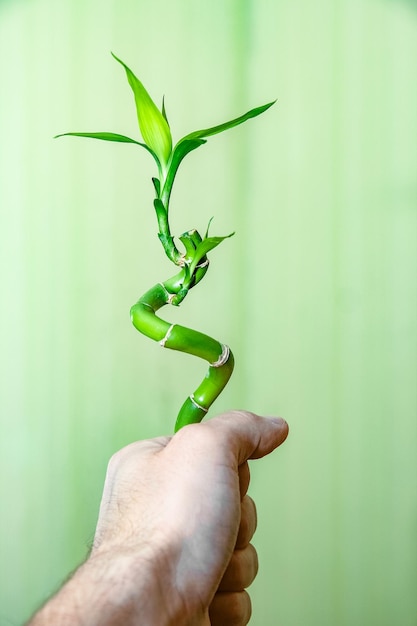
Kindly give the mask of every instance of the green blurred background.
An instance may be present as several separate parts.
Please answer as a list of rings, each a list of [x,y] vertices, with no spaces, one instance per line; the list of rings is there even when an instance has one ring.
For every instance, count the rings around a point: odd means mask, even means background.
[[[72,139],[51,140],[53,135],[67,131],[112,131],[137,136],[133,98],[122,70],[109,55],[111,49],[133,68],[158,102],[164,93],[174,137],[221,122],[276,97],[279,102],[263,116],[212,140],[184,161],[175,185],[172,206],[173,231],[178,234],[193,227],[203,230],[214,214],[213,233],[237,233],[212,254],[210,273],[178,311],[166,311],[166,317],[214,335],[232,346],[238,362],[232,381],[213,409],[246,408],[267,414],[281,414],[290,422],[291,434],[285,446],[271,457],[252,464],[252,495],[258,504],[259,524],[256,540],[261,569],[252,589],[254,626],[413,626],[417,625],[417,430],[416,407],[417,3],[391,0],[100,0],[1,0],[0,5],[0,254],[1,258],[0,359],[0,625],[20,625],[84,557],[92,538],[106,465],[112,453],[130,441],[171,432],[178,407],[205,374],[206,366],[190,357],[165,351],[138,334],[130,324],[129,308],[148,287],[173,273],[157,239],[150,178],[156,173],[148,154],[131,146]]]

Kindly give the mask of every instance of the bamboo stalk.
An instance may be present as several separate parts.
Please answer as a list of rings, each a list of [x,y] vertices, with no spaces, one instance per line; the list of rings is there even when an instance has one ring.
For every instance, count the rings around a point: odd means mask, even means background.
[[[135,98],[139,127],[144,143],[116,133],[102,132],[70,132],[56,137],[67,135],[92,138],[108,141],[135,144],[147,150],[153,157],[157,165],[159,178],[152,179],[156,195],[154,206],[159,229],[158,235],[166,255],[181,270],[173,277],[152,287],[131,308],[132,323],[141,333],[158,342],[165,348],[181,351],[205,359],[209,364],[209,369],[204,379],[194,392],[187,397],[178,414],[175,426],[175,431],[190,423],[200,422],[228,382],[234,368],[234,357],[229,347],[198,331],[165,321],[155,314],[158,310],[168,304],[178,306],[188,294],[189,290],[202,280],[208,270],[209,262],[207,254],[234,233],[224,236],[208,236],[209,226],[203,238],[195,229],[187,231],[179,238],[186,251],[182,253],[178,250],[169,226],[169,204],[173,185],[179,166],[185,156],[207,142],[207,137],[223,132],[265,112],[274,102],[252,109],[239,117],[214,127],[196,131],[185,136],[173,148],[171,132],[166,113],[164,101],[160,112],[141,82],[124,62],[112,55],[123,67]]]

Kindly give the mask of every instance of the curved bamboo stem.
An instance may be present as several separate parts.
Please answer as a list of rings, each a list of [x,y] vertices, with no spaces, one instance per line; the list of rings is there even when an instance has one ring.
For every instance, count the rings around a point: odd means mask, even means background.
[[[148,337],[160,343],[163,347],[188,353],[199,357],[209,362],[209,368],[205,377],[194,393],[187,397],[178,414],[175,426],[175,432],[187,424],[200,422],[206,414],[213,403],[225,387],[232,373],[234,365],[234,357],[228,346],[223,345],[218,341],[200,332],[175,324],[171,324],[157,316],[156,312],[166,304],[178,305],[189,290],[183,286],[186,269],[182,269],[178,274],[164,282],[155,285],[143,295],[131,309],[131,320],[137,330]],[[208,262],[205,258],[197,267],[191,287],[198,283],[207,271]]]

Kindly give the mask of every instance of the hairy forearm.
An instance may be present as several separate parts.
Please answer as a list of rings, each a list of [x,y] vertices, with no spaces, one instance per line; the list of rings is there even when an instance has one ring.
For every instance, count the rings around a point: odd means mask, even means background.
[[[133,555],[131,551],[124,552],[119,549],[99,552],[90,557],[75,573],[59,592],[33,617],[27,626],[137,626],[170,626],[176,624],[188,624],[189,620],[181,607],[179,598],[175,596],[175,586],[168,583],[168,576],[164,585],[160,584],[162,564],[145,554]]]

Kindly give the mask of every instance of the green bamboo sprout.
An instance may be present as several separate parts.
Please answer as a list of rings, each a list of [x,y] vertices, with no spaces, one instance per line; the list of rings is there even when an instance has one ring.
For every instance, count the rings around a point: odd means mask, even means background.
[[[163,347],[188,353],[208,361],[209,369],[204,379],[192,395],[187,397],[178,414],[175,426],[175,432],[187,424],[200,422],[226,385],[233,371],[234,357],[229,347],[202,333],[176,324],[171,324],[156,315],[158,310],[168,304],[179,306],[191,289],[203,279],[210,263],[206,255],[234,233],[224,236],[209,236],[210,223],[203,238],[195,228],[184,233],[179,238],[184,248],[184,252],[179,251],[170,230],[169,219],[169,205],[173,184],[180,164],[186,155],[206,143],[208,137],[222,132],[261,114],[273,105],[275,101],[253,109],[241,116],[222,124],[188,134],[172,148],[172,137],[163,99],[161,112],[157,107],[143,85],[126,64],[112,53],[114,58],[123,66],[134,95],[139,128],[143,143],[120,134],[105,132],[73,132],[60,134],[55,137],[70,136],[93,138],[108,141],[136,144],[146,149],[152,156],[157,164],[158,176],[152,179],[156,195],[154,204],[159,230],[158,235],[167,257],[180,269],[173,277],[155,285],[140,298],[131,308],[131,320],[136,329],[148,337],[160,343]]]

